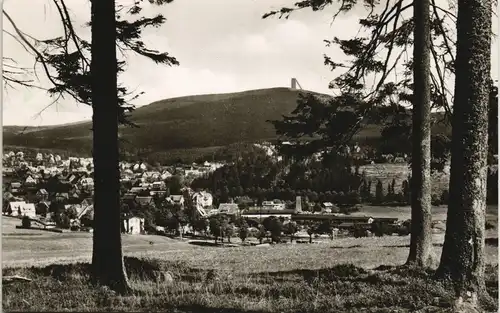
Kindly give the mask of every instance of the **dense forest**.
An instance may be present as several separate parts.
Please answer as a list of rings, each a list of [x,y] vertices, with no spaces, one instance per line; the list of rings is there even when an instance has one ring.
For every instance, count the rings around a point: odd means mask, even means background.
[[[194,180],[191,184],[192,189],[206,189],[213,193],[217,202],[227,202],[246,195],[259,204],[264,200],[279,199],[287,201],[294,201],[297,196],[305,196],[309,202],[330,202],[338,204],[352,205],[359,203],[385,204],[389,203],[408,204],[410,188],[410,177],[399,186],[395,186],[395,180],[387,186],[382,186],[380,181],[372,181],[364,174],[350,157],[337,157],[333,162],[316,161],[312,160],[304,161],[279,160],[266,154],[265,150],[254,146],[240,151],[229,164],[209,174]],[[489,203],[497,203],[498,171],[490,169],[488,183],[488,195]],[[445,204],[447,200],[447,189],[441,194],[433,195],[433,203],[438,204]],[[376,186],[374,195],[370,193],[372,185]]]

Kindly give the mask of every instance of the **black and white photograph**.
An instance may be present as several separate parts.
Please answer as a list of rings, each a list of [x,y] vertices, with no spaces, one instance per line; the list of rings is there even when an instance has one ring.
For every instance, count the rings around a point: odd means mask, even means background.
[[[492,0],[6,0],[2,1],[2,213],[1,218],[2,312],[351,313],[474,313],[499,311],[498,190],[498,1]]]

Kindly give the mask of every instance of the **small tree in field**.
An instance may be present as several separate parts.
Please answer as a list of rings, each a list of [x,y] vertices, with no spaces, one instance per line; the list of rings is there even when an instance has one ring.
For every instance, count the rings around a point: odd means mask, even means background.
[[[382,204],[383,202],[384,197],[383,186],[381,180],[378,180],[376,187],[375,198],[376,203],[378,204]]]
[[[331,222],[327,220],[324,221],[317,225],[317,233],[322,234],[326,234],[331,238],[329,239],[333,240],[333,226]]]
[[[239,238],[240,238],[242,242],[246,242],[245,241],[248,236],[248,227],[240,227],[239,232]]]
[[[193,228],[194,230],[205,234],[209,225],[209,223],[208,219],[204,218],[198,218],[194,221]]]
[[[257,239],[258,239],[260,244],[262,244],[264,238],[266,238],[266,234],[267,234],[265,227],[263,225],[259,225],[259,231],[257,235]]]
[[[22,227],[25,228],[31,228],[31,220],[28,216],[24,216],[22,219]]]
[[[294,222],[290,222],[288,223],[283,225],[283,233],[290,236],[290,242],[293,242],[294,235],[298,230],[297,224]]]
[[[404,180],[402,184],[402,193],[403,201],[405,204],[409,203],[410,199],[410,188],[408,180]]]
[[[246,242],[245,241],[248,236],[248,224],[243,220],[239,225],[239,238],[240,238],[242,242]]]
[[[231,243],[231,238],[234,234],[234,224],[230,223],[226,223],[224,226],[224,234],[226,237],[228,241],[228,243]]]
[[[267,217],[262,221],[262,225],[266,231],[271,231],[272,227],[273,227],[272,225],[272,221],[274,218],[270,216],[268,217]]]
[[[215,239],[215,243],[217,244],[217,241],[219,237],[222,237],[222,232],[223,234],[221,227],[221,223],[220,219],[214,217],[210,219],[209,224],[210,232]]]
[[[66,214],[63,212],[57,212],[55,216],[55,222],[58,227],[65,229],[69,229],[70,227],[70,219],[67,214]]]
[[[314,224],[312,222],[311,224],[307,226],[307,233],[309,236],[309,243],[312,243],[312,238],[313,236],[316,232],[316,228]]]
[[[281,238],[282,230],[283,225],[282,224],[281,220],[277,219],[278,218],[273,218],[271,221],[270,225],[271,227],[270,232],[271,230],[271,236],[272,242],[274,242],[279,243]]]

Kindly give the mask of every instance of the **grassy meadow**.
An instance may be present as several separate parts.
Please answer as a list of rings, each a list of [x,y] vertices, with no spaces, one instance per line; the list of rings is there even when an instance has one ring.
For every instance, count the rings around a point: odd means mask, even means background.
[[[133,292],[127,295],[119,295],[105,288],[92,286],[88,279],[92,242],[91,233],[57,233],[16,229],[20,220],[2,217],[3,275],[20,275],[34,280],[28,283],[22,282],[5,285],[2,291],[4,311],[156,311],[179,312],[453,312],[451,287],[432,278],[432,270],[424,271],[398,267],[404,263],[408,253],[409,237],[394,236],[359,238],[339,238],[315,244],[288,244],[259,247],[203,247],[167,237],[144,235],[123,235],[123,244],[126,266]],[[498,246],[494,243],[486,245],[488,291],[492,298],[498,298]],[[444,237],[443,232],[436,228],[433,237],[437,265]],[[385,208],[385,215],[389,210],[401,218],[407,217],[408,208]],[[173,280],[157,281],[154,274],[158,271],[168,271]],[[384,214],[382,207],[367,207],[365,215]],[[496,301],[488,301],[485,308],[489,312],[497,311]],[[439,219],[446,212],[436,207],[434,219]],[[496,229],[487,231],[487,237],[497,238]],[[487,218],[497,221],[493,209]]]

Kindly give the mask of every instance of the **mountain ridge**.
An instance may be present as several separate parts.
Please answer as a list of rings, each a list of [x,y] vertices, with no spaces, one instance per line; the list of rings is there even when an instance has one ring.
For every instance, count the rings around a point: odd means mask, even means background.
[[[171,151],[202,149],[208,150],[212,147],[228,146],[232,144],[253,142],[276,139],[276,134],[272,124],[266,121],[280,119],[284,115],[290,114],[297,106],[297,98],[300,93],[309,93],[324,97],[332,97],[325,94],[304,90],[300,90],[282,87],[263,89],[249,90],[232,93],[195,95],[178,97],[156,101],[138,108],[131,113],[131,121],[137,124],[140,128],[120,127],[120,136],[123,148],[131,154],[144,153],[162,153],[167,154]],[[92,146],[91,121],[55,126],[33,128],[23,133],[20,126],[4,126],[4,145],[46,149],[64,149],[78,153],[90,153]],[[368,127],[360,132],[358,138],[379,138],[381,125],[368,125]]]

